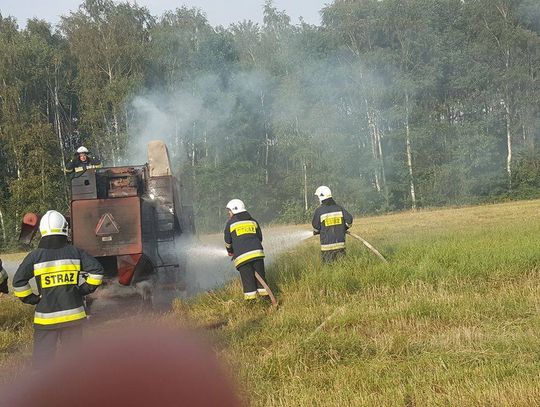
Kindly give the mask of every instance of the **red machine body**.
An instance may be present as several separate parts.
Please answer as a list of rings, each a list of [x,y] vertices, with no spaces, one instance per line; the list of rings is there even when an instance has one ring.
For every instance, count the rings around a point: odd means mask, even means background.
[[[178,248],[178,241],[182,235],[194,234],[194,224],[191,206],[185,204],[185,199],[181,200],[181,186],[170,170],[168,153],[165,145],[161,141],[150,142],[148,147],[149,163],[144,165],[90,169],[73,178],[71,184],[71,231],[73,244],[94,256],[103,264],[107,275],[112,278],[117,277],[120,284],[127,285],[155,277],[164,285],[182,287],[184,270],[183,263]]]
[[[195,233],[192,207],[186,201],[182,186],[171,172],[167,148],[162,141],[153,141],[148,144],[148,163],[143,165],[89,169],[74,176],[71,181],[71,194],[70,217],[72,243],[97,258],[103,264],[107,278],[117,278],[120,284],[129,285],[149,279],[163,287],[185,290],[185,261],[179,251],[179,240]],[[29,244],[39,227],[39,216],[33,213],[24,215],[19,241]]]

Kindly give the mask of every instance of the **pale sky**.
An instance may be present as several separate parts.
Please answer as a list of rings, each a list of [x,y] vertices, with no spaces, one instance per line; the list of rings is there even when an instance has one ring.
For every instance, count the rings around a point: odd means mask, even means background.
[[[147,7],[153,15],[160,15],[166,10],[172,10],[183,5],[201,8],[206,14],[211,24],[215,26],[220,24],[226,26],[231,23],[249,19],[258,22],[262,22],[262,6],[265,0],[140,0],[136,0],[137,4]],[[82,0],[0,0],[0,12],[3,17],[12,16],[16,18],[20,26],[24,27],[27,19],[35,17],[46,20],[54,24],[58,23],[61,15],[65,15],[77,9]],[[306,22],[313,24],[319,24],[320,20],[319,10],[333,0],[274,0],[274,5],[280,10],[285,10],[295,24],[299,22],[298,18],[302,16]]]

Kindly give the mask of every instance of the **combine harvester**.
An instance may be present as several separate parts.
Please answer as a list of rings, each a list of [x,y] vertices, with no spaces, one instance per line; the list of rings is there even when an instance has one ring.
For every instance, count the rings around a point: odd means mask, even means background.
[[[121,286],[142,287],[139,291],[145,300],[150,300],[160,305],[186,293],[186,260],[179,252],[179,239],[185,240],[194,235],[195,231],[192,206],[187,204],[181,184],[172,174],[166,145],[160,141],[153,141],[148,144],[148,163],[143,165],[89,169],[73,177],[71,181],[71,196],[69,221],[72,243],[97,258],[104,267],[106,279],[105,284],[117,281]],[[39,227],[39,216],[29,212],[24,217],[19,241],[29,244]]]

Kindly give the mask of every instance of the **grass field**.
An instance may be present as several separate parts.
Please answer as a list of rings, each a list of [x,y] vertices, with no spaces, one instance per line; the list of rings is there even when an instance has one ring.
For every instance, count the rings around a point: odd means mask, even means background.
[[[215,338],[219,355],[232,366],[245,395],[254,406],[540,406],[540,200],[487,206],[396,214],[356,220],[353,230],[374,244],[391,262],[384,265],[358,242],[348,240],[348,258],[331,266],[321,265],[317,240],[313,239],[282,255],[269,268],[269,280],[280,300],[280,308],[274,309],[263,303],[243,303],[239,281],[188,302],[176,301],[173,312],[163,317],[169,323],[219,327],[208,331]],[[0,367],[19,359],[5,355],[27,351],[31,329],[23,320],[29,318],[27,309],[4,297],[0,299]]]
[[[220,323],[224,326],[215,331],[223,357],[231,363],[252,405],[259,406],[540,406],[540,200],[488,206],[398,214],[358,220],[352,230],[370,241],[390,259],[390,265],[384,265],[358,243],[349,240],[347,260],[331,266],[320,265],[316,240],[284,255],[270,267],[270,280],[282,304],[277,311],[261,304],[245,304],[240,300],[241,288],[237,282],[222,291],[202,296],[190,304],[178,304],[172,318],[188,318],[202,325]]]
[[[0,294],[0,384],[4,379],[2,372],[15,371],[18,369],[10,369],[16,367],[24,362],[25,357],[30,351],[32,332],[32,326],[31,322],[33,313],[33,308],[25,305],[19,300],[13,296]]]
[[[29,354],[31,345],[32,329],[31,318],[33,314],[33,307],[27,306],[13,296],[0,293],[0,383],[3,379],[2,372],[15,370],[8,368],[17,366],[24,362],[25,356]],[[1,255],[4,264],[8,262],[20,262],[24,257],[25,253],[10,253]]]

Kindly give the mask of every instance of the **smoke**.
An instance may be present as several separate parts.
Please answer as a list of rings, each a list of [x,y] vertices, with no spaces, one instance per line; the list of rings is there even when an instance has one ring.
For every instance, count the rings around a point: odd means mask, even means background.
[[[230,86],[225,86],[221,77],[217,75],[203,75],[188,83],[179,83],[176,91],[165,91],[161,89],[149,89],[144,93],[133,98],[130,104],[130,111],[133,118],[129,131],[131,141],[127,157],[130,162],[139,163],[146,163],[146,147],[149,141],[159,139],[166,143],[177,172],[188,159],[195,159],[194,153],[195,146],[201,146],[218,145],[225,142],[226,133],[222,130],[227,127],[237,100],[238,95],[260,86],[262,80],[260,75],[239,73],[230,82]]]
[[[169,114],[159,106],[158,100],[150,97],[138,96],[133,100],[132,105],[135,117],[135,126],[137,133],[132,135],[131,139],[135,141],[130,144],[130,150],[128,154],[128,160],[134,164],[144,164],[147,160],[147,146],[150,141],[158,139],[165,141],[169,146],[176,132],[175,123],[171,118],[173,114]]]
[[[205,237],[209,242],[203,243],[195,240],[178,247],[179,252],[186,256],[187,262],[187,284],[190,295],[218,288],[239,276],[224,247],[222,235],[210,235]],[[265,265],[269,266],[281,254],[294,248],[302,242],[312,236],[312,232],[292,227],[274,227],[263,230],[264,238],[263,245],[265,253]]]
[[[539,34],[540,34],[540,3],[536,0],[524,0],[519,6],[518,10],[518,14],[521,20],[532,30]]]

